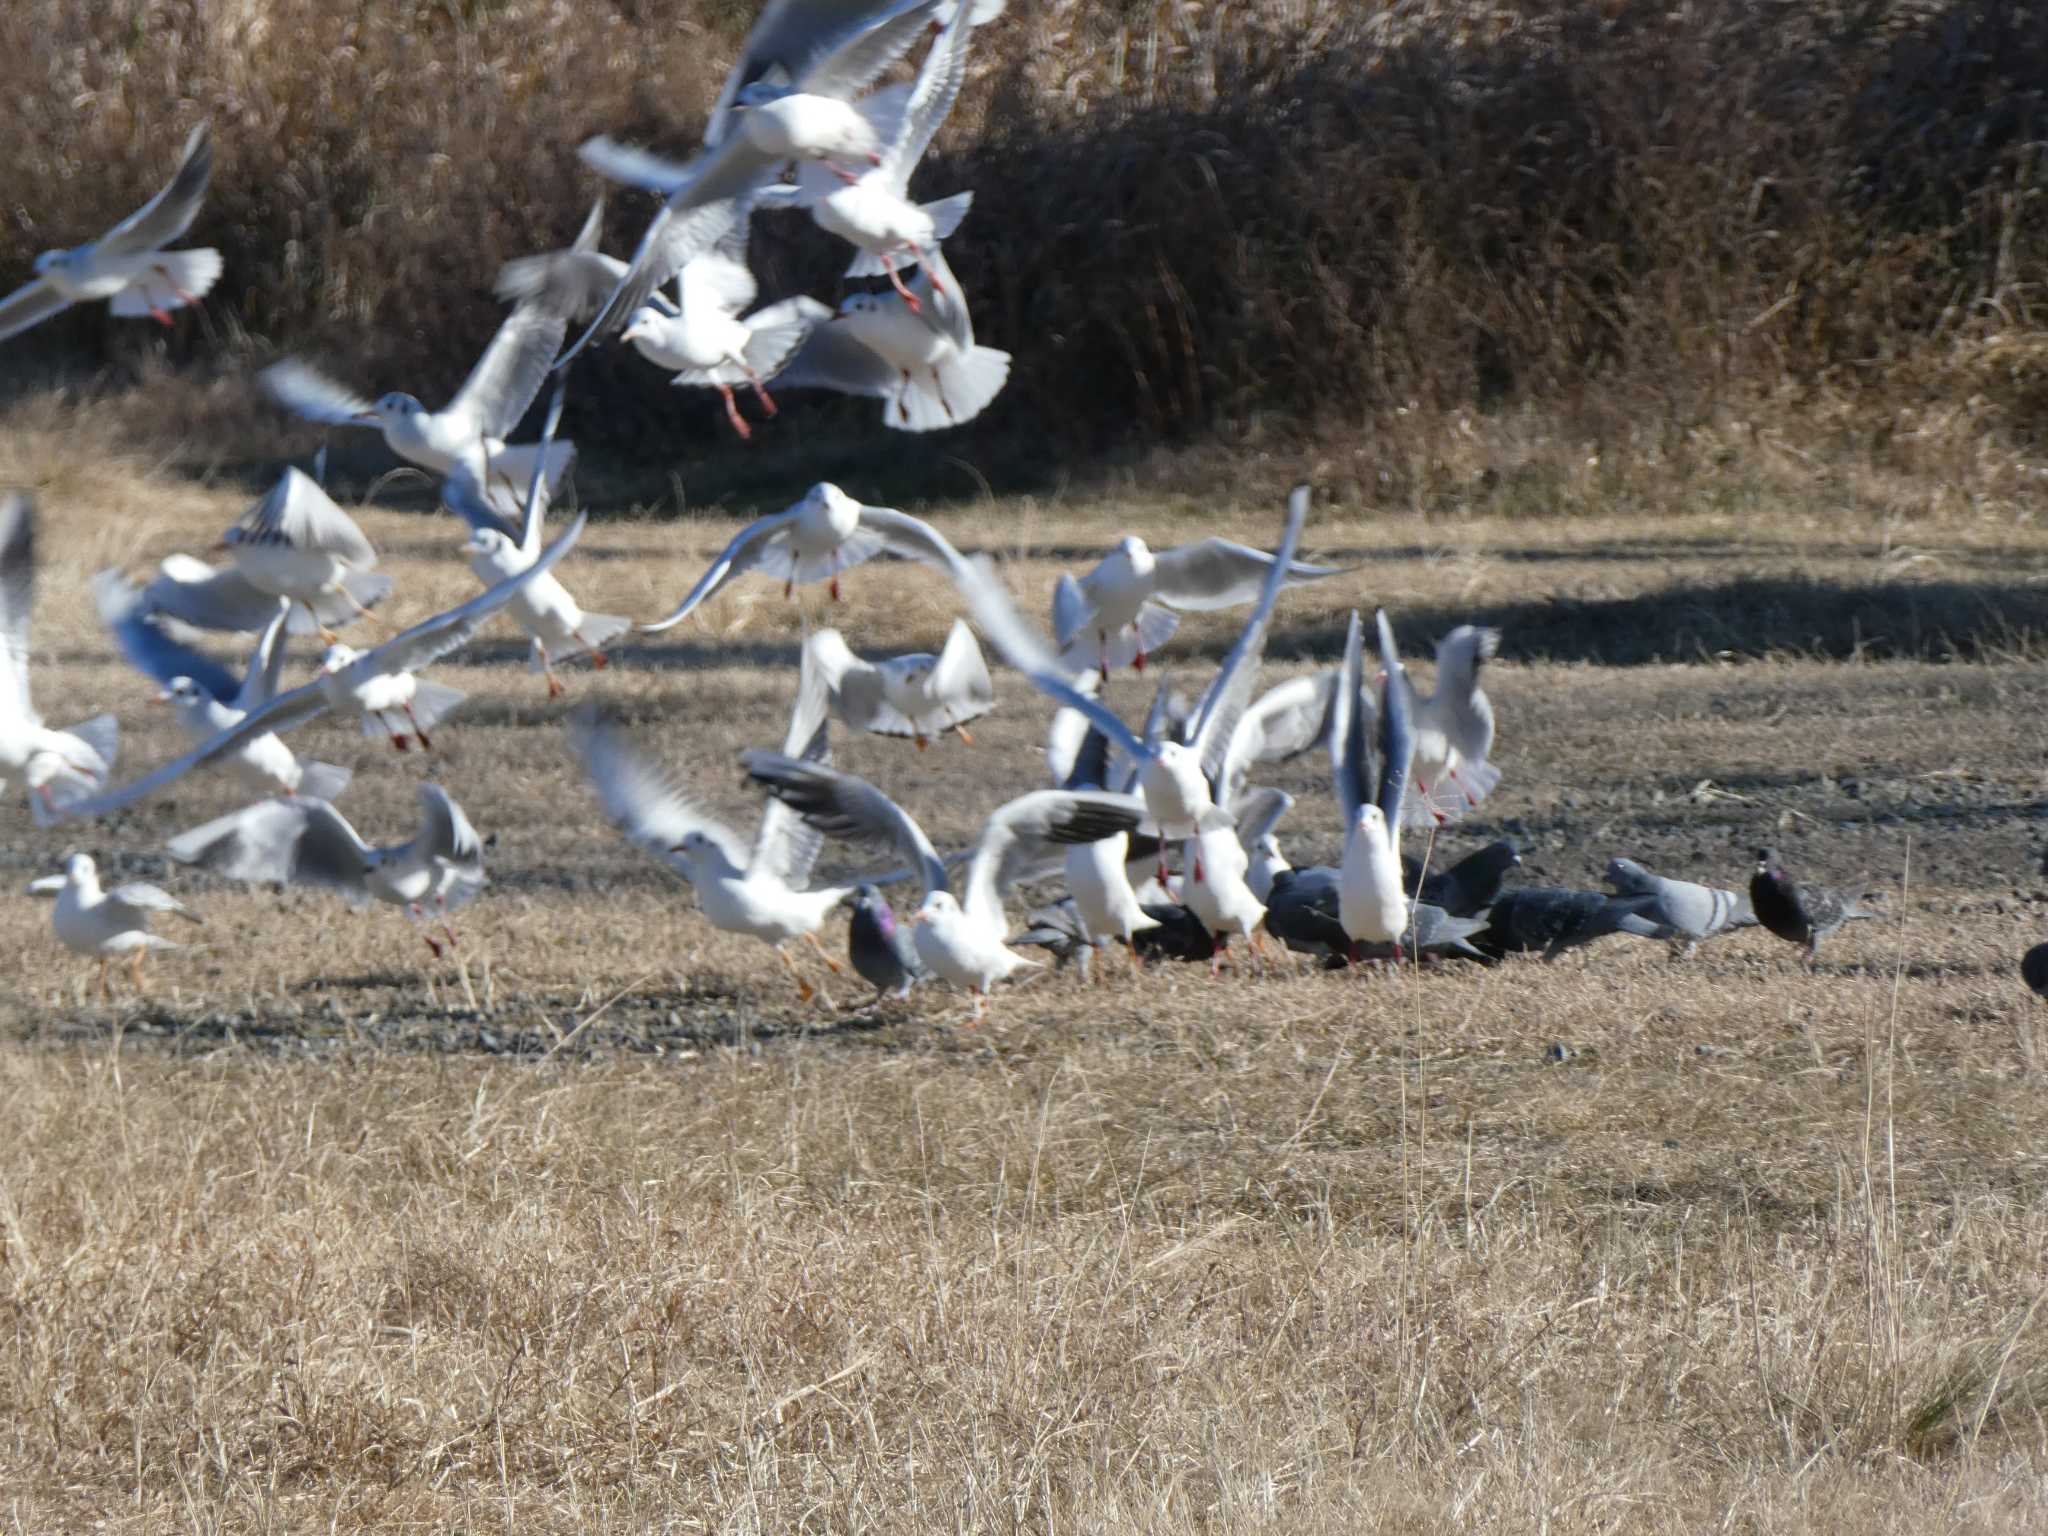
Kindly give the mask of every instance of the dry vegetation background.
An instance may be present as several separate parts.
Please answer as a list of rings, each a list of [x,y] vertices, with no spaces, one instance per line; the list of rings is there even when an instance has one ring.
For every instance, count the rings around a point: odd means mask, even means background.
[[[632,511],[593,526],[564,576],[594,609],[661,612],[734,525],[664,520],[677,504],[782,505],[820,472],[934,515],[962,546],[993,550],[1032,607],[1112,529],[1270,538],[1280,486],[1306,472],[1324,489],[1309,540],[1362,573],[1289,596],[1272,646],[1274,678],[1329,657],[1350,604],[1388,601],[1410,652],[1465,618],[1504,625],[1502,790],[1466,838],[1515,835],[1539,880],[1590,884],[1611,852],[1729,882],[1766,838],[1819,876],[1889,885],[1888,920],[1851,928],[1810,976],[1760,934],[1713,944],[1690,966],[1620,940],[1560,963],[1376,979],[1174,971],[1087,988],[1062,975],[1005,995],[984,1031],[936,989],[873,1017],[801,1005],[764,949],[707,931],[681,887],[604,832],[509,628],[443,670],[473,696],[423,763],[322,724],[304,744],[358,770],[342,809],[374,840],[408,835],[418,775],[437,773],[495,844],[455,963],[434,966],[400,916],[170,874],[161,841],[236,801],[206,778],[105,825],[43,832],[0,802],[0,876],[17,888],[72,846],[187,895],[209,919],[144,1002],[91,1003],[38,902],[0,898],[0,1517],[18,1531],[1835,1532],[2037,1532],[2048,1519],[2048,1135],[2036,1017],[2015,962],[2043,930],[2048,538],[2040,512],[2039,128],[2048,18],[2020,5],[1012,4],[924,184],[979,189],[955,256],[987,339],[1018,354],[1009,394],[972,430],[876,448],[872,408],[805,403],[736,453],[711,415],[629,361],[599,360],[572,396],[585,494]],[[90,620],[89,574],[207,545],[304,436],[249,408],[246,374],[281,348],[306,349],[357,384],[453,385],[490,328],[496,263],[571,232],[591,191],[572,146],[593,130],[684,148],[753,4],[19,1],[0,7],[0,282],[134,205],[202,113],[223,149],[202,237],[229,254],[220,295],[168,337],[80,312],[9,348],[0,387],[0,484],[36,487],[46,518],[35,694],[59,722],[114,708],[134,767],[181,744]],[[773,592],[746,587],[575,692],[602,695],[744,825],[733,751],[780,737],[797,622]],[[952,843],[1037,772],[1041,710],[1004,674],[971,749],[840,744]],[[953,614],[921,571],[868,568],[832,615],[858,649],[936,646]],[[370,509],[408,619],[473,590],[445,521]],[[770,291],[834,283],[830,248],[801,228],[759,242]],[[1326,786],[1300,762],[1289,848],[1303,861],[1335,852]],[[1172,651],[1193,682],[1230,621],[1192,616]],[[616,201],[614,249],[643,214]]]

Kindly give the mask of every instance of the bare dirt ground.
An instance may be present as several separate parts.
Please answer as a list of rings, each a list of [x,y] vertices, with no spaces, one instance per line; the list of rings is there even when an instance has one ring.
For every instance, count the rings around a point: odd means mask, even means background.
[[[5,1151],[0,1151],[0,1504],[19,1530],[1070,1530],[2029,1531],[2048,1518],[2048,1325],[2037,1316],[2048,1245],[2048,1125],[2019,953],[2042,936],[2048,537],[2022,521],[1961,518],[1906,532],[1825,507],[1747,507],[1642,520],[1504,522],[1315,516],[1310,551],[1363,569],[1285,599],[1268,678],[1329,659],[1350,606],[1387,604],[1410,654],[1463,617],[1502,623],[1500,793],[1442,851],[1514,835],[1535,881],[1592,885],[1609,855],[1735,885],[1766,840],[1803,874],[1888,888],[1887,919],[1846,929],[1813,972],[1757,931],[1709,944],[1691,964],[1621,938],[1561,961],[1397,975],[1053,975],[1004,994],[980,1030],[941,988],[866,1014],[858,982],[829,979],[832,1006],[804,1006],[767,950],[708,930],[682,884],[625,848],[599,818],[558,725],[577,697],[602,697],[743,829],[756,814],[733,754],[779,739],[794,681],[799,606],[754,583],[549,703],[508,623],[438,676],[473,695],[423,758],[318,722],[296,744],[357,772],[340,808],[374,841],[409,836],[422,777],[443,781],[488,838],[491,883],[439,964],[396,912],[230,886],[166,868],[162,840],[238,803],[223,779],[201,776],[109,823],[38,831],[11,790],[0,871],[16,890],[77,847],[202,909],[196,949],[161,958],[148,999],[96,1003],[29,896],[0,900]],[[124,777],[184,746],[92,621],[86,578],[211,543],[245,499],[68,460],[38,437],[4,467],[44,490],[36,701],[57,723],[115,710]],[[1038,699],[999,669],[1000,708],[964,747],[834,737],[838,761],[887,785],[945,846],[1042,776]],[[1007,503],[933,513],[962,546],[994,550],[1031,609],[1114,530],[1269,539],[1278,508]],[[734,523],[596,522],[562,573],[587,607],[652,617],[685,588]],[[936,648],[957,607],[931,572],[876,564],[800,605],[865,651]],[[475,589],[445,518],[370,511],[407,622]],[[1301,800],[1282,832],[1297,863],[1335,854],[1335,815],[1319,761],[1275,774]],[[1189,618],[1164,660],[1193,690],[1231,635],[1229,616]]]

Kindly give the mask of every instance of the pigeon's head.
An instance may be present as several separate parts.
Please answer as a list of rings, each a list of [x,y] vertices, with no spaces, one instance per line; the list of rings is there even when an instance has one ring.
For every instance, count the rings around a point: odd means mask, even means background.
[[[873,884],[864,882],[856,888],[856,908],[873,920],[878,930],[886,936],[895,931],[895,922],[892,908]]]
[[[331,675],[339,672],[349,666],[361,654],[348,645],[338,642],[327,647],[323,653],[318,670],[323,675]]]
[[[1649,871],[1635,860],[1617,857],[1610,860],[1606,868],[1606,877],[1610,885],[1621,891],[1647,891],[1652,877]]]
[[[360,423],[381,425],[422,414],[424,408],[418,399],[404,392],[391,392],[380,397],[369,409],[356,418]]]
[[[1785,878],[1775,850],[1768,848],[1758,850],[1755,874],[1779,883]]]

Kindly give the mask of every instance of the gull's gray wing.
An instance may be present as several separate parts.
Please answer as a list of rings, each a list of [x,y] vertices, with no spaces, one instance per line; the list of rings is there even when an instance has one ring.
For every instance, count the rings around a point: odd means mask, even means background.
[[[907,195],[910,177],[957,98],[966,76],[967,45],[974,23],[972,3],[956,3],[951,20],[935,40],[922,63],[895,137],[883,152],[883,171],[889,186],[900,195]]]
[[[134,255],[154,251],[183,235],[195,220],[206,191],[214,161],[208,124],[200,123],[187,138],[180,165],[169,183],[141,208],[117,224],[96,243],[99,249],[111,255]]]
[[[600,308],[626,270],[625,263],[598,250],[606,199],[598,197],[573,243],[566,249],[511,259],[501,266],[493,291],[500,300],[516,303],[545,299],[565,309],[570,319],[585,318]]]
[[[426,782],[419,786],[423,822],[415,841],[424,843],[425,850],[456,871],[465,888],[459,896],[451,895],[447,903],[452,906],[468,900],[483,883],[483,842],[460,807],[438,783]]]
[[[237,708],[247,711],[262,707],[277,695],[287,648],[286,637],[290,608],[290,600],[279,598],[275,616],[262,632],[250,657],[247,671],[236,696],[230,702]]]
[[[807,94],[851,100],[905,54],[920,37],[941,0],[902,0],[885,8],[870,25],[847,36],[827,50],[819,50],[813,59],[791,75],[793,86]]]
[[[0,340],[4,340],[27,330],[67,307],[70,301],[44,280],[36,277],[0,301]]]
[[[831,323],[837,314],[812,300],[821,314],[798,350],[774,379],[779,389],[820,388],[844,394],[882,398],[892,398],[901,381],[900,372],[843,326]]]
[[[1294,804],[1294,797],[1278,788],[1265,787],[1246,792],[1231,803],[1231,809],[1236,819],[1238,840],[1248,850],[1253,848],[1261,838],[1269,835]]]
[[[861,527],[878,535],[886,552],[903,558],[921,561],[950,570],[960,564],[961,557],[955,548],[928,523],[892,509],[863,505],[860,514]]]
[[[1250,601],[1259,593],[1274,559],[1271,555],[1228,540],[1214,537],[1157,553],[1154,596],[1160,601],[1185,610],[1202,611],[1231,607]],[[1289,561],[1284,584],[1291,585],[1343,573],[1344,568]]]
[[[479,480],[476,465],[467,457],[458,460],[443,480],[441,488],[441,503],[474,532],[492,530],[517,544],[523,530],[500,512]]]
[[[1334,787],[1347,837],[1361,808],[1372,801],[1372,771],[1367,744],[1368,734],[1362,710],[1358,709],[1362,671],[1362,621],[1355,609],[1349,619],[1344,652],[1332,705],[1329,744]]]
[[[1375,614],[1383,669],[1387,678],[1378,724],[1379,779],[1375,802],[1387,819],[1388,833],[1397,848],[1401,816],[1415,748],[1415,736],[1407,691],[1396,684],[1401,675],[1399,656],[1390,625],[1382,609]]]
[[[906,862],[918,871],[925,895],[949,889],[946,866],[919,825],[888,796],[868,782],[824,765],[800,761],[786,754],[752,751],[741,753],[741,766],[781,804],[794,811],[820,834],[862,842],[892,845]]]
[[[204,922],[202,918],[169,894],[153,884],[137,882],[122,885],[106,892],[105,899],[110,910],[108,916],[127,930],[140,929],[147,924],[147,914],[158,913],[182,916],[195,923]]]
[[[227,532],[229,544],[268,544],[321,552],[359,570],[375,566],[378,554],[356,522],[310,477],[293,465],[287,468],[275,486]]]
[[[993,686],[985,659],[970,627],[961,619],[955,619],[933,669],[930,686],[934,695],[951,706],[984,712],[994,705]]]
[[[712,109],[705,131],[705,143],[714,145],[728,135],[737,95],[747,86],[763,80],[798,81],[840,49],[898,13],[927,9],[932,0],[771,0],[752,27]],[[872,79],[891,61],[884,59],[867,78]],[[916,34],[912,33],[897,52],[907,51]]]
[[[1136,829],[1146,814],[1141,798],[1095,790],[1043,790],[1026,794],[998,808],[990,817],[977,844],[965,881],[964,911],[983,922],[1002,924],[1002,895],[1029,869],[1037,866],[1051,846],[1089,843]]]
[[[1273,612],[1305,520],[1310,494],[1305,484],[1290,491],[1280,549],[1266,567],[1258,599],[1236,642],[1226,655],[1199,708],[1188,744],[1199,754],[1204,773],[1219,792],[1227,797],[1230,788],[1220,780],[1228,747],[1251,696],[1262,664]]]
[[[456,418],[478,438],[506,438],[514,431],[553,370],[577,296],[574,285],[545,283],[538,296],[516,303],[442,414]]]
[[[262,390],[286,410],[304,419],[331,425],[359,424],[359,419],[371,412],[372,403],[366,398],[346,388],[302,361],[287,358],[262,371],[257,381]]]
[[[174,554],[161,561],[158,574],[143,587],[140,600],[149,614],[165,616],[195,628],[238,633],[260,632],[275,610],[279,598],[252,585],[233,564],[216,567],[189,555]]]
[[[659,633],[675,626],[728,583],[754,567],[764,555],[770,542],[796,520],[797,509],[793,508],[758,519],[740,531],[709,567],[675,610],[660,621],[640,627],[645,633]]]
[[[164,851],[175,862],[207,869],[232,880],[260,883],[316,885],[341,890],[357,903],[367,899],[366,878],[373,852],[329,802],[311,797],[266,800],[228,814],[170,839]]]
[[[772,795],[765,804],[747,868],[750,874],[765,873],[793,891],[806,888],[824,836]],[[830,765],[828,691],[824,670],[808,647],[801,657],[797,695],[781,754],[814,765]]]
[[[585,704],[569,717],[571,741],[606,815],[630,842],[672,871],[684,874],[671,853],[691,832],[702,834],[717,844],[735,869],[745,870],[748,851],[735,833],[694,798],[674,774],[656,765],[616,727],[603,720],[594,705]]]
[[[1077,637],[1092,617],[1094,609],[1077,579],[1069,572],[1062,572],[1055,584],[1051,608],[1054,643],[1063,650]]]
[[[0,721],[23,722],[33,721],[28,682],[35,576],[34,505],[27,493],[13,491],[0,500]]]
[[[1074,687],[1047,642],[1030,628],[995,575],[986,555],[969,560],[956,557],[949,569],[978,626],[1007,662],[1056,703],[1072,708],[1100,728],[1112,743],[1136,762],[1154,754],[1107,705]]]
[[[223,703],[233,702],[245,684],[237,680],[229,669],[208,655],[178,641],[156,619],[145,601],[145,593],[117,571],[109,568],[94,575],[92,586],[100,619],[132,666],[162,686],[183,675]],[[288,612],[285,599],[272,599],[273,612]]]
[[[923,250],[919,271],[909,285],[922,302],[919,317],[929,329],[945,336],[964,354],[976,345],[968,303],[964,293],[938,245],[934,243]]]
[[[588,517],[580,513],[573,524],[553,540],[529,568],[500,582],[462,604],[410,628],[354,660],[346,670],[364,675],[415,671],[466,644],[483,622],[507,603],[524,587],[558,562],[577,541]]]

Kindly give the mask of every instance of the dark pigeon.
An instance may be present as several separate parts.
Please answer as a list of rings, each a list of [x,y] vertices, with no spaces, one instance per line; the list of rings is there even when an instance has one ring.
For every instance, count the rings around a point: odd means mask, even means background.
[[[2034,946],[2026,952],[2021,961],[2021,975],[2027,986],[2038,996],[2048,999],[2048,942]]]
[[[1133,951],[1141,960],[1168,959],[1190,962],[1208,962],[1214,960],[1223,947],[1198,916],[1185,907],[1173,904],[1144,903],[1142,909],[1159,923],[1159,927],[1139,931],[1133,937]]]
[[[1087,937],[1074,900],[1066,897],[1051,905],[1033,909],[1028,913],[1025,928],[1009,936],[1006,942],[1013,946],[1031,946],[1043,948],[1054,956],[1056,970],[1064,969],[1068,963],[1078,960],[1083,979],[1088,979],[1096,945]]]
[[[858,885],[849,931],[849,959],[855,970],[877,989],[877,1002],[884,996],[905,997],[913,983],[925,974],[908,934],[899,927],[889,902],[872,883]]]
[[[1497,959],[1511,953],[1540,952],[1547,963],[1569,950],[1617,932],[1654,939],[1663,936],[1659,925],[1641,913],[1647,897],[1617,897],[1599,892],[1525,886],[1503,892],[1490,909],[1488,926],[1469,940],[1479,951]]]
[[[1606,878],[1611,889],[1621,897],[1641,896],[1651,898],[1642,913],[1665,928],[1679,958],[1689,958],[1703,939],[1759,923],[1748,894],[1659,876],[1632,859],[1614,858],[1607,865]]]
[[[1757,919],[1766,930],[1787,942],[1803,945],[1808,964],[1815,963],[1819,942],[1850,921],[1875,918],[1880,914],[1833,889],[1796,883],[1783,870],[1774,849],[1760,849],[1756,868],[1748,892]]]
[[[1511,841],[1499,840],[1480,849],[1451,866],[1424,877],[1420,864],[1404,856],[1404,876],[1408,890],[1415,891],[1420,880],[1419,900],[1460,918],[1470,916],[1490,906],[1503,889],[1509,872],[1523,863],[1517,849]]]
[[[1354,954],[1358,960],[1391,960],[1410,957],[1453,956],[1481,960],[1489,958],[1468,941],[1488,926],[1487,914],[1452,914],[1433,904],[1419,902],[1411,906],[1410,926],[1397,945],[1354,945],[1344,932],[1338,916],[1340,870],[1326,866],[1277,872],[1267,903],[1266,930],[1296,952],[1322,956],[1331,962],[1330,969],[1343,968]]]

